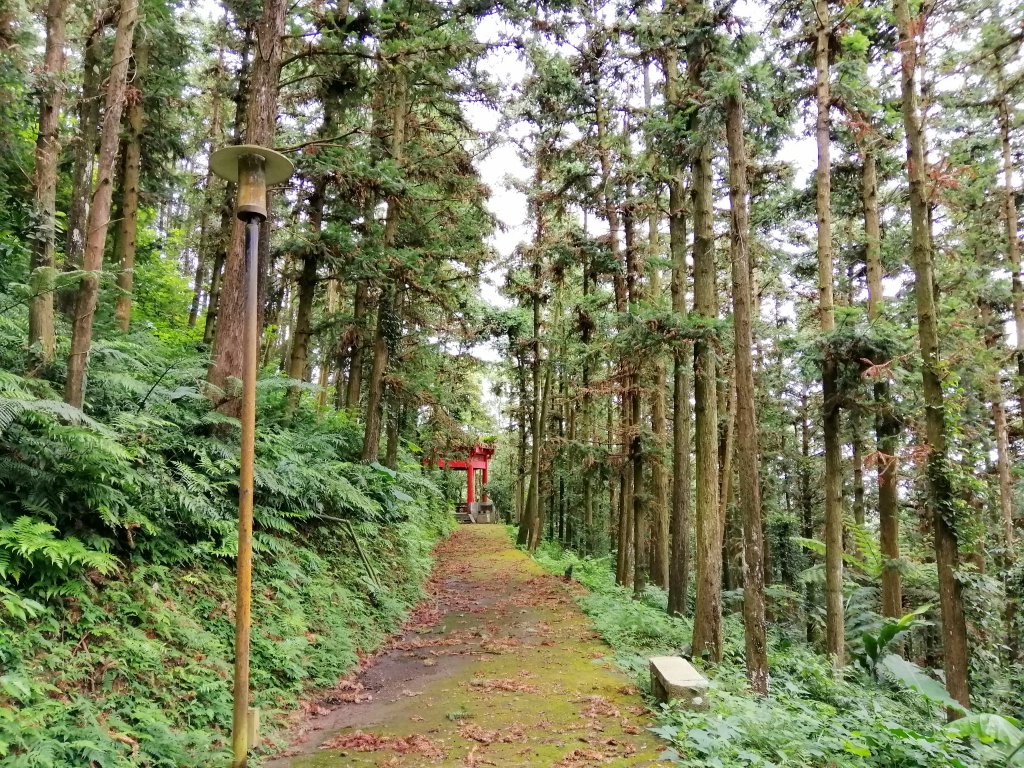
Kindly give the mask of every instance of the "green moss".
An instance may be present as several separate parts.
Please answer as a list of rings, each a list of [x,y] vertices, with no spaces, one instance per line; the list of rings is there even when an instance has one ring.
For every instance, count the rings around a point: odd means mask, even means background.
[[[504,529],[496,526],[466,527],[456,535],[475,545],[459,576],[474,588],[483,587],[494,599],[488,610],[451,613],[443,619],[441,634],[481,632],[484,636],[465,647],[442,647],[435,652],[450,655],[451,668],[439,677],[401,683],[414,689],[416,696],[400,696],[376,708],[371,719],[384,723],[343,729],[339,734],[360,730],[379,736],[423,735],[444,748],[444,758],[429,758],[420,754],[402,755],[388,749],[370,752],[330,749],[289,762],[295,768],[395,765],[466,766],[469,754],[500,766],[553,766],[577,749],[604,754],[602,765],[619,766],[651,764],[660,751],[655,738],[647,732],[642,703],[623,675],[601,661],[611,650],[595,637],[587,620],[566,597],[562,583],[543,576],[543,570],[524,554],[510,547]],[[496,733],[500,738],[488,744],[477,743],[462,732],[473,729]],[[522,684],[523,690],[492,690],[484,682],[508,680]],[[501,653],[484,653],[487,639],[508,641],[509,647]],[[585,717],[587,709],[598,708]]]

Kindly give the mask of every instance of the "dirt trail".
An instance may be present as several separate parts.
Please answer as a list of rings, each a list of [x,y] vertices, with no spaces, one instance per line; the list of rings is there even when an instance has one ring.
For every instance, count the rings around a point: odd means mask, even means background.
[[[511,547],[503,526],[467,525],[439,546],[428,595],[398,635],[356,674],[319,701],[296,744],[282,757],[268,764],[273,768],[368,766],[395,768],[414,766],[527,766],[569,768],[588,766],[655,766],[662,747],[646,729],[649,722],[641,699],[627,678],[613,668],[608,647],[597,638],[572,599],[573,586],[545,573],[524,554]]]

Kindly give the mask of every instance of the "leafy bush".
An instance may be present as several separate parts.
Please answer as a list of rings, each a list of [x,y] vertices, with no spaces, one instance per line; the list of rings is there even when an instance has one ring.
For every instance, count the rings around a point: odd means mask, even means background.
[[[87,413],[61,402],[59,368],[52,380],[13,375],[24,329],[0,316],[0,768],[91,765],[115,768],[224,764],[230,723],[237,504],[238,423],[213,410],[202,391],[206,362],[187,335],[140,333],[96,342],[91,360]],[[401,621],[429,570],[431,545],[454,523],[440,491],[411,458],[397,470],[358,462],[362,428],[343,413],[320,413],[308,400],[295,414],[285,417],[285,380],[267,376],[259,381],[255,519],[255,558],[251,681],[254,700],[276,724],[310,688],[330,686]]]
[[[976,768],[1005,765],[1017,723],[1011,718],[1002,718],[1002,724],[968,722],[961,726],[946,726],[942,701],[933,701],[910,690],[886,684],[894,677],[894,656],[879,653],[914,625],[922,610],[872,636],[878,667],[886,670],[879,681],[867,670],[850,667],[844,679],[836,679],[826,658],[776,632],[770,635],[771,696],[756,698],[746,689],[742,628],[737,616],[725,616],[725,660],[704,670],[712,685],[709,711],[691,711],[661,704],[656,711],[659,725],[652,730],[669,743],[663,757],[683,766],[724,768],[790,766],[805,768]],[[535,558],[548,570],[561,574],[571,563],[574,577],[589,590],[578,600],[604,639],[616,650],[616,658],[645,691],[649,683],[647,657],[658,654],[679,654],[690,640],[692,625],[688,619],[667,616],[662,591],[651,587],[643,600],[633,600],[631,591],[615,585],[610,559],[581,558],[552,544],[542,545]]]

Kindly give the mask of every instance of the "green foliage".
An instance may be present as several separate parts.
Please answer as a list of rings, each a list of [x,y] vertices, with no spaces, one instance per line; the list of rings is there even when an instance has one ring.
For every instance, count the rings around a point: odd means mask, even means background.
[[[189,568],[144,564],[131,565],[120,579],[107,581],[41,614],[27,629],[0,628],[0,691],[0,767],[55,766],[96,764],[120,767],[205,765],[226,759],[231,710],[234,574],[230,564],[210,560]],[[373,596],[366,590],[355,550],[335,525],[316,525],[303,534],[277,539],[273,556],[256,556],[253,593],[252,686],[255,704],[265,710],[267,723],[279,722],[309,688],[332,686],[357,660],[357,652],[375,647],[420,596],[420,585],[430,566],[429,551],[439,531],[447,530],[449,511],[427,495],[407,505],[408,521],[397,526],[362,525],[361,539],[384,584]],[[271,746],[278,736],[270,729]]]
[[[876,634],[866,631],[862,633],[861,638],[863,645],[863,651],[855,656],[856,660],[870,673],[877,678],[879,663],[888,656],[887,651],[902,637],[917,627],[926,626],[931,623],[920,618],[931,609],[931,605],[924,605],[898,619],[886,617]]]
[[[968,714],[946,726],[946,731],[953,735],[965,738],[974,737],[984,744],[996,744],[1006,748],[1007,765],[1024,765],[1024,733],[1018,720],[993,714]]]
[[[1016,722],[1006,719],[1009,729],[992,720],[949,730],[944,721],[945,699],[929,699],[891,687],[851,668],[845,678],[837,679],[825,658],[775,632],[770,634],[771,694],[763,698],[752,696],[746,688],[742,651],[742,626],[735,616],[726,616],[726,655],[723,663],[705,670],[711,679],[710,711],[694,711],[663,705],[657,711],[659,725],[652,730],[668,742],[663,758],[681,766],[728,768],[781,766],[855,768],[991,768],[1004,765]],[[662,653],[679,654],[691,635],[690,620],[665,615],[660,590],[652,589],[643,601],[633,600],[631,591],[615,585],[608,559],[581,558],[552,544],[543,544],[535,558],[547,569],[558,574],[572,563],[574,577],[589,590],[578,599],[600,633],[614,647],[617,662],[633,675],[644,689],[648,683],[647,656]],[[884,649],[919,623],[924,607],[895,622],[874,638]],[[890,680],[898,676],[930,694],[933,688],[919,679],[920,668],[911,673],[890,659],[904,660],[889,654],[878,663]],[[944,695],[942,684],[924,675]]]
[[[214,411],[201,389],[207,361],[190,347],[188,334],[144,331],[97,341],[91,363],[88,415],[61,402],[57,382],[15,374],[18,348],[25,328],[0,317],[0,636],[0,767],[96,765],[113,767],[206,765],[224,758],[229,726],[237,511],[238,423]],[[396,470],[357,462],[362,430],[346,413],[319,414],[310,402],[286,419],[283,380],[266,376],[259,386],[255,515],[254,627],[251,676],[255,701],[276,723],[311,688],[332,686],[356,662],[359,652],[375,647],[419,597],[434,543],[453,523],[440,491],[411,459]],[[375,577],[371,584],[353,539],[357,538]]]
[[[81,584],[73,577],[79,572],[91,569],[102,575],[109,575],[117,568],[118,560],[107,553],[91,549],[76,538],[57,538],[57,529],[48,523],[22,515],[11,524],[0,527],[0,579],[16,583],[29,582],[25,585],[30,592],[47,598],[81,592]]]
[[[945,707],[959,711],[965,711],[963,706],[949,696],[943,684],[931,677],[919,666],[895,654],[888,654],[880,659],[879,667],[888,678],[920,694],[930,701]]]

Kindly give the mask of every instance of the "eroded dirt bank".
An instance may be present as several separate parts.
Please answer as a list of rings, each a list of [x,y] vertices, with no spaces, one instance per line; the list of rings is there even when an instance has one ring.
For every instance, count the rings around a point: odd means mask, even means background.
[[[437,549],[438,560],[428,587],[429,596],[387,646],[313,708],[292,749],[268,765],[278,768],[365,766],[396,768],[408,766],[655,766],[661,747],[646,729],[649,722],[642,701],[630,682],[605,657],[610,650],[596,637],[572,599],[570,590],[580,588],[542,572],[527,556],[511,547],[502,526],[463,526]]]

